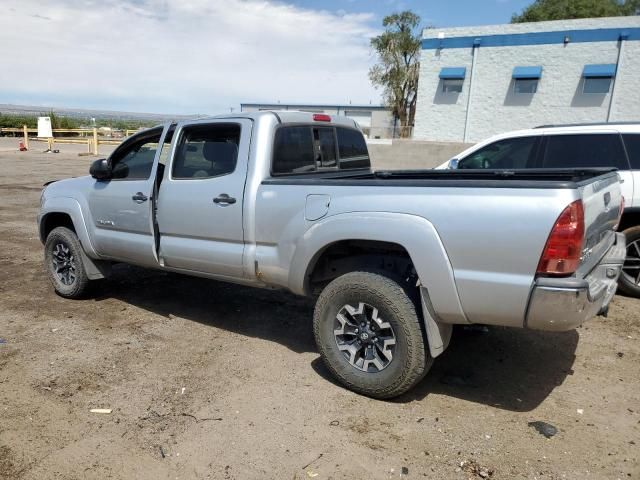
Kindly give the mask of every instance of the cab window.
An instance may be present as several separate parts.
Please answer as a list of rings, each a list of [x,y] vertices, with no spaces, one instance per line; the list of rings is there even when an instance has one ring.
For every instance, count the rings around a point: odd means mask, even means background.
[[[311,172],[316,170],[312,132],[310,126],[281,127],[276,131],[273,156],[272,169],[274,174],[291,174]]]
[[[216,177],[232,173],[236,168],[241,129],[239,124],[205,124],[186,127],[183,131],[174,158],[172,170],[172,178],[181,180],[186,179],[202,179]]]
[[[339,169],[366,168],[370,168],[370,160],[364,136],[358,130],[346,128],[336,127],[339,155],[340,160],[339,165]]]
[[[139,134],[139,138],[133,137],[119,148],[115,150],[111,156],[113,175],[113,180],[133,180],[148,179],[152,169],[156,152],[159,144],[162,128],[155,129]]]
[[[338,126],[334,127],[310,125],[282,126],[276,130],[274,144],[272,164],[272,171],[273,175],[311,173],[323,169],[341,170],[370,168],[370,160],[363,134],[359,130]]]
[[[316,152],[316,165],[319,167],[326,168],[335,167],[337,164],[336,141],[333,128],[313,128],[314,140],[314,148]]]
[[[458,162],[458,169],[523,169],[528,167],[533,160],[535,154],[536,146],[539,137],[531,136],[525,137],[511,138],[497,141],[486,146],[471,154]]]

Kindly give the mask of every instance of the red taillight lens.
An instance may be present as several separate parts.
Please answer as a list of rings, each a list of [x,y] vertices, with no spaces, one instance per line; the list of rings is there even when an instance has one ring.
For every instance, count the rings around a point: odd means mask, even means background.
[[[331,121],[331,117],[329,115],[325,114],[314,114],[313,116],[313,120],[316,121],[330,122]]]
[[[567,276],[573,274],[579,266],[584,237],[584,210],[582,200],[577,200],[569,205],[558,218],[549,236],[537,268],[537,274],[551,276]]]

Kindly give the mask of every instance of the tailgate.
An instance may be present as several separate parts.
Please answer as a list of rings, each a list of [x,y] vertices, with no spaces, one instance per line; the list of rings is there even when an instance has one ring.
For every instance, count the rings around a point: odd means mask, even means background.
[[[587,267],[598,262],[615,240],[614,232],[619,220],[622,207],[622,197],[620,179],[617,173],[610,173],[605,175],[596,177],[581,185],[581,192],[584,209],[585,234],[581,260],[583,267]]]

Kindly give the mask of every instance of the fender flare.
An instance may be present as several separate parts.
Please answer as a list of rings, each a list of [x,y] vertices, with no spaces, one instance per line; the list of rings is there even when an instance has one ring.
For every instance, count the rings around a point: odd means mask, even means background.
[[[295,293],[305,294],[309,292],[309,272],[325,249],[336,242],[347,240],[365,240],[391,242],[402,246],[408,252],[418,274],[422,287],[428,291],[438,321],[446,323],[469,323],[462,307],[449,257],[433,224],[423,217],[409,214],[386,212],[348,212],[327,217],[313,224],[298,241],[292,258],[289,276],[289,289]]]

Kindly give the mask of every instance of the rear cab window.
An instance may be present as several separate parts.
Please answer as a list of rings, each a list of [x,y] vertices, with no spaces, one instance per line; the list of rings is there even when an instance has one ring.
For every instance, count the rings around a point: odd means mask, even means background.
[[[285,125],[278,128],[275,134],[272,163],[272,175],[279,175],[303,174],[316,172],[361,169],[370,169],[370,160],[364,137],[359,130],[340,126],[319,126],[311,123],[310,125]]]

